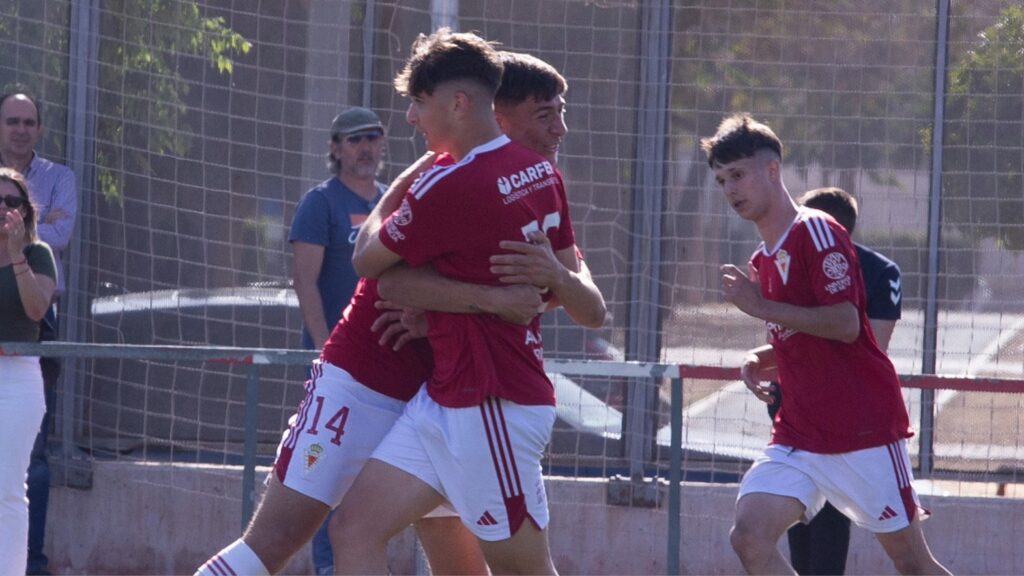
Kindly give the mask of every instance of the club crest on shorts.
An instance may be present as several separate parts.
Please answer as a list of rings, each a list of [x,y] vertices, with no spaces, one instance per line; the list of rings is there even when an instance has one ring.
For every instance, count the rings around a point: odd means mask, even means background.
[[[323,457],[324,448],[318,443],[314,443],[307,447],[305,454],[304,465],[304,474],[307,475],[316,467]]]

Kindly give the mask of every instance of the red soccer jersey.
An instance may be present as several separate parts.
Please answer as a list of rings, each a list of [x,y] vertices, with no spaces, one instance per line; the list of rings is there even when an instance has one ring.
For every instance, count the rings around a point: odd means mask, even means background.
[[[379,336],[371,331],[371,326],[380,314],[374,305],[379,299],[376,280],[361,279],[358,284],[351,300],[331,334],[322,351],[322,359],[346,371],[362,384],[373,390],[399,400],[409,401],[428,378],[433,367],[431,350],[427,340],[419,339],[408,342],[397,352],[378,343]]]
[[[751,259],[758,272],[762,294],[766,299],[806,307],[828,306],[851,301],[859,312],[861,331],[855,342],[849,343],[807,335],[774,323],[767,323],[770,343],[775,351],[784,401],[776,417],[772,442],[816,453],[841,453],[883,445],[912,435],[896,372],[888,358],[879,348],[871,332],[866,310],[865,291],[856,252],[846,230],[824,212],[802,208],[789,230],[771,251],[762,244]]]
[[[411,265],[418,266],[430,262],[440,274],[462,281],[490,285],[500,285],[498,277],[490,272],[490,256],[502,252],[498,244],[504,240],[524,241],[530,231],[541,230],[547,234],[555,251],[574,246],[575,241],[561,177],[547,160],[503,136],[475,148],[458,163],[440,161],[416,181],[398,209],[386,219],[379,235],[383,244]],[[431,397],[442,406],[458,408],[478,405],[493,395],[524,405],[554,405],[554,390],[544,371],[539,315],[527,326],[515,325],[486,314],[453,314],[429,312],[429,338],[434,354],[435,368],[427,386]]]

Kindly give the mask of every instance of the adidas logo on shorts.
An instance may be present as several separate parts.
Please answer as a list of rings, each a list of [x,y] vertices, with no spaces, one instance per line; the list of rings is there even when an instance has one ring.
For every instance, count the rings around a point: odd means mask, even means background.
[[[485,513],[477,520],[476,524],[482,526],[493,526],[498,524],[497,520],[486,510]]]
[[[898,513],[888,506],[886,506],[882,513],[878,518],[879,521],[889,520],[898,516]]]

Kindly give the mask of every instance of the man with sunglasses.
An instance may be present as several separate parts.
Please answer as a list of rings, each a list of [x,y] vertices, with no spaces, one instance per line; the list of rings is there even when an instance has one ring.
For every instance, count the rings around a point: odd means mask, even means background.
[[[24,93],[12,92],[0,96],[0,166],[11,168],[23,175],[27,181],[31,198],[38,210],[37,232],[39,239],[49,245],[52,250],[58,272],[53,301],[43,320],[40,341],[55,340],[57,336],[57,303],[66,286],[61,258],[69,243],[77,214],[78,200],[74,174],[66,167],[43,158],[34,151],[42,132],[41,114],[38,103]],[[48,560],[43,551],[49,492],[50,474],[46,449],[46,438],[49,426],[49,415],[53,408],[55,386],[61,370],[60,360],[56,358],[40,358],[40,364],[43,376],[47,410],[32,453],[28,474],[29,524],[28,557],[27,574],[48,574]]]
[[[386,187],[376,180],[385,149],[384,128],[377,114],[367,108],[351,107],[337,115],[332,124],[327,163],[333,176],[310,190],[304,195],[296,210],[289,236],[293,251],[292,277],[303,320],[303,347],[320,351],[351,297],[359,280],[351,264],[353,243],[359,227],[382,195]],[[334,566],[325,524],[314,539],[312,548],[315,569],[329,571]]]

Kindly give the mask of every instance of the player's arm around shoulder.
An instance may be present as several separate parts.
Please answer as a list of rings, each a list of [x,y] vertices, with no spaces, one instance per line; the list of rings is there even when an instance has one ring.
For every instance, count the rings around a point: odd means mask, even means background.
[[[429,265],[414,268],[400,264],[389,269],[381,276],[378,288],[381,298],[401,306],[440,312],[474,314],[492,314],[508,322],[526,325],[542,311],[543,304],[540,289],[530,285],[492,286],[462,282],[442,276]]]
[[[561,281],[549,286],[558,302],[576,323],[587,328],[600,328],[606,320],[607,308],[603,295],[594,282],[588,266],[578,255],[578,249],[574,246],[558,251],[556,256],[563,268]]]
[[[403,198],[418,176],[433,164],[435,156],[432,152],[428,152],[405,170],[395,180],[361,226],[353,250],[353,267],[359,276],[367,278],[378,278],[382,273],[402,260],[401,256],[389,249],[380,239],[380,233],[385,221],[390,214],[399,208]]]
[[[508,284],[526,284],[550,290],[554,296],[548,307],[561,305],[574,321],[584,327],[597,328],[603,325],[607,311],[603,296],[593,281],[589,270],[580,258],[575,244],[554,252],[549,238],[541,232],[531,232],[527,242],[511,241],[501,241],[500,248],[509,252],[490,257],[491,272],[499,276],[502,282]]]

